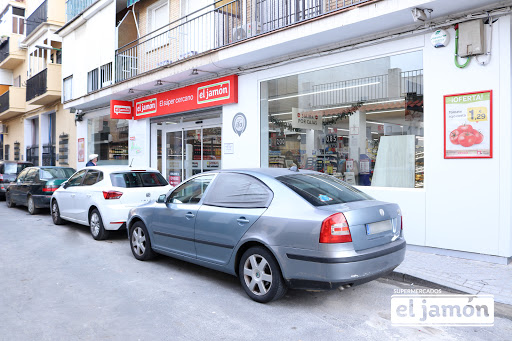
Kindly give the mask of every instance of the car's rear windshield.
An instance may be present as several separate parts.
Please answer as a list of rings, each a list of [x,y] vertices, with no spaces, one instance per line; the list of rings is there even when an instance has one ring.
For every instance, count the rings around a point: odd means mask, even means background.
[[[24,169],[27,167],[29,167],[33,165],[29,163],[5,163],[3,168],[3,174],[18,174]]]
[[[73,168],[41,168],[40,171],[40,178],[43,179],[66,179],[73,175],[75,171]]]
[[[147,187],[164,186],[168,185],[168,184],[164,177],[160,173],[156,172],[122,172],[118,173],[112,173],[110,176],[113,186],[118,187],[130,188],[139,187]]]
[[[313,205],[316,206],[324,206],[364,200],[373,200],[373,198],[357,189],[334,177],[321,174],[296,174],[277,177],[277,179]]]

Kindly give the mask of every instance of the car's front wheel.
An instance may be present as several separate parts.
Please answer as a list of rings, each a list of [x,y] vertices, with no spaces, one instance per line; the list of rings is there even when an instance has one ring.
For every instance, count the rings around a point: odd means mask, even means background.
[[[281,298],[286,293],[287,289],[281,274],[279,266],[273,255],[266,249],[262,247],[252,247],[243,254],[240,260],[238,273],[242,286],[250,298],[261,303],[266,303]]]
[[[6,203],[7,207],[12,208],[16,206],[16,205],[12,200],[10,192],[6,192],[5,197],[6,195]]]
[[[28,199],[27,203],[28,211],[31,215],[37,214],[39,210],[36,208],[35,203],[32,196],[29,196]]]
[[[93,209],[91,213],[89,218],[90,230],[92,237],[96,240],[103,240],[107,238],[108,238],[109,232],[110,231],[105,230],[104,227],[101,216],[98,210],[97,209]]]
[[[149,260],[155,257],[156,253],[152,250],[150,238],[146,227],[143,222],[137,221],[131,226],[130,231],[130,244],[132,252],[135,258],[142,261]]]
[[[59,225],[63,224],[63,220],[60,215],[60,212],[57,200],[53,200],[52,202],[51,209],[52,218],[53,222],[55,225]]]

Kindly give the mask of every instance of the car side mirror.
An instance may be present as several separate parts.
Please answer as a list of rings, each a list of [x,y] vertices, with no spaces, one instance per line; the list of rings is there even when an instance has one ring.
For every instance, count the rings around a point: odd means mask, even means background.
[[[163,194],[159,196],[156,202],[159,203],[165,203],[166,199],[166,194]]]
[[[61,185],[65,190],[68,186],[68,182],[66,181],[62,183]]]

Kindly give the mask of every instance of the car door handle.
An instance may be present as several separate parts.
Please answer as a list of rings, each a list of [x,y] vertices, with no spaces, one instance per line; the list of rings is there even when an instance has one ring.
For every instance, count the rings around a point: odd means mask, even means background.
[[[189,212],[185,214],[185,216],[187,219],[191,219],[195,217],[195,215],[193,213]]]
[[[241,217],[237,219],[237,222],[240,224],[246,224],[250,222],[249,220],[244,217]]]
[[[91,197],[91,194],[87,194],[87,197]]]
[[[71,197],[74,198],[75,196],[75,194],[71,194]]]

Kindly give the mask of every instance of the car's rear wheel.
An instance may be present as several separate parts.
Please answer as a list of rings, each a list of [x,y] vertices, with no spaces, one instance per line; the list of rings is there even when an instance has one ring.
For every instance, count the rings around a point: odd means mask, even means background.
[[[239,268],[239,276],[242,286],[249,297],[255,301],[262,303],[266,303],[281,298],[286,293],[287,289],[281,274],[279,266],[273,255],[266,249],[262,247],[252,247],[245,252],[240,259]]]
[[[6,197],[6,203],[7,207],[12,208],[16,206],[16,204],[12,201],[11,194],[8,192],[7,191],[5,195]]]
[[[60,216],[60,212],[57,200],[53,200],[52,202],[51,209],[52,218],[53,222],[55,225],[59,225],[63,224],[63,220]]]
[[[28,199],[27,203],[28,211],[31,215],[37,214],[39,210],[36,208],[35,203],[32,196],[29,196]]]
[[[132,252],[135,258],[142,261],[149,260],[155,257],[156,253],[152,250],[150,238],[146,227],[143,222],[137,221],[131,226],[130,231],[130,244]]]
[[[93,209],[91,213],[89,218],[90,230],[92,237],[96,240],[103,240],[107,238],[108,238],[109,232],[110,231],[105,230],[104,227],[101,216],[98,210],[97,209]]]

